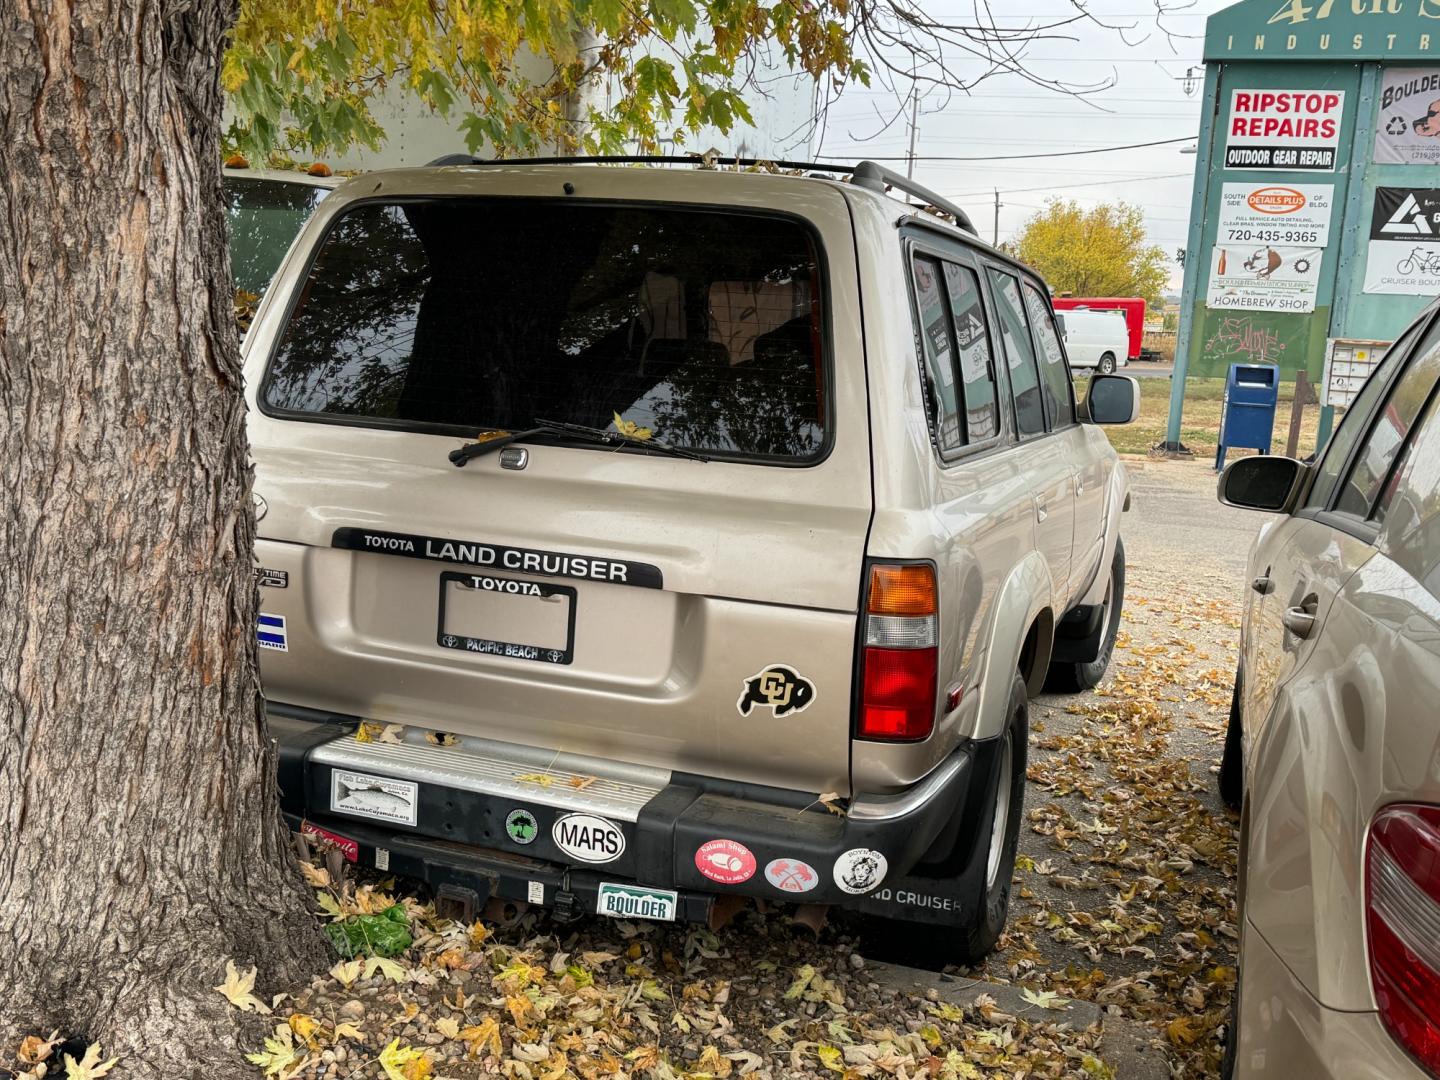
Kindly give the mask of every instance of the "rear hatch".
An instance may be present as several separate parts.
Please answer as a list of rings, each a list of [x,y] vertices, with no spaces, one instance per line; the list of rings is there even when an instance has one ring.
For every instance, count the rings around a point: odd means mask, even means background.
[[[807,791],[848,790],[855,613],[871,499],[864,375],[852,229],[844,196],[831,185],[792,178],[601,169],[526,168],[376,174],[350,182],[327,201],[278,278],[246,345],[260,524],[262,674],[270,700],[549,750]],[[708,462],[558,435],[536,436],[457,467],[448,456],[483,433],[527,430],[543,420],[631,431],[708,456]]]

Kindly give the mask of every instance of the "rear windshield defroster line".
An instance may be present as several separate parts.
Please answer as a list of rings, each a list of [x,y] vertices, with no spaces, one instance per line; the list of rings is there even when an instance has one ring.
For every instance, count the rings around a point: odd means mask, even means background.
[[[632,424],[673,446],[722,455],[797,463],[819,458],[827,447],[826,324],[820,256],[812,230],[800,220],[702,207],[483,197],[359,203],[333,221],[286,322],[260,393],[264,411],[286,417],[469,436],[482,431],[528,429],[541,417],[599,428]]]

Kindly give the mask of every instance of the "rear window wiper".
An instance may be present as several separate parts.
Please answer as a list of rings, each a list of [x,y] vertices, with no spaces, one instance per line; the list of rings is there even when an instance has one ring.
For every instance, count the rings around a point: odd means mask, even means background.
[[[550,435],[609,446],[632,446],[669,456],[701,461],[710,461],[706,455],[676,446],[654,438],[640,438],[617,431],[560,421],[537,420],[533,428],[511,433],[486,433],[486,437],[451,451],[448,459],[458,467],[463,467],[468,461],[500,449],[513,443],[526,440],[539,435]]]

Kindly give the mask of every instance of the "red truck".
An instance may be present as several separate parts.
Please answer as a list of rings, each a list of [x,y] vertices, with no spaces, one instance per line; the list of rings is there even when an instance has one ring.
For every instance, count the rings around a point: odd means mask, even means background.
[[[1113,297],[1091,298],[1061,295],[1053,297],[1053,306],[1058,311],[1086,308],[1092,310],[1117,310],[1124,313],[1129,336],[1129,348],[1128,361],[1141,360],[1146,310],[1146,300],[1138,297]]]

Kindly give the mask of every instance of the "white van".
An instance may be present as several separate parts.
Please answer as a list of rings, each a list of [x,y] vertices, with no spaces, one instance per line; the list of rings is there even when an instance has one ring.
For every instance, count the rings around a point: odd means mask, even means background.
[[[1077,308],[1054,313],[1064,339],[1067,354],[1071,368],[1096,368],[1102,373],[1109,374],[1128,362],[1129,333],[1124,313],[1119,311]]]

